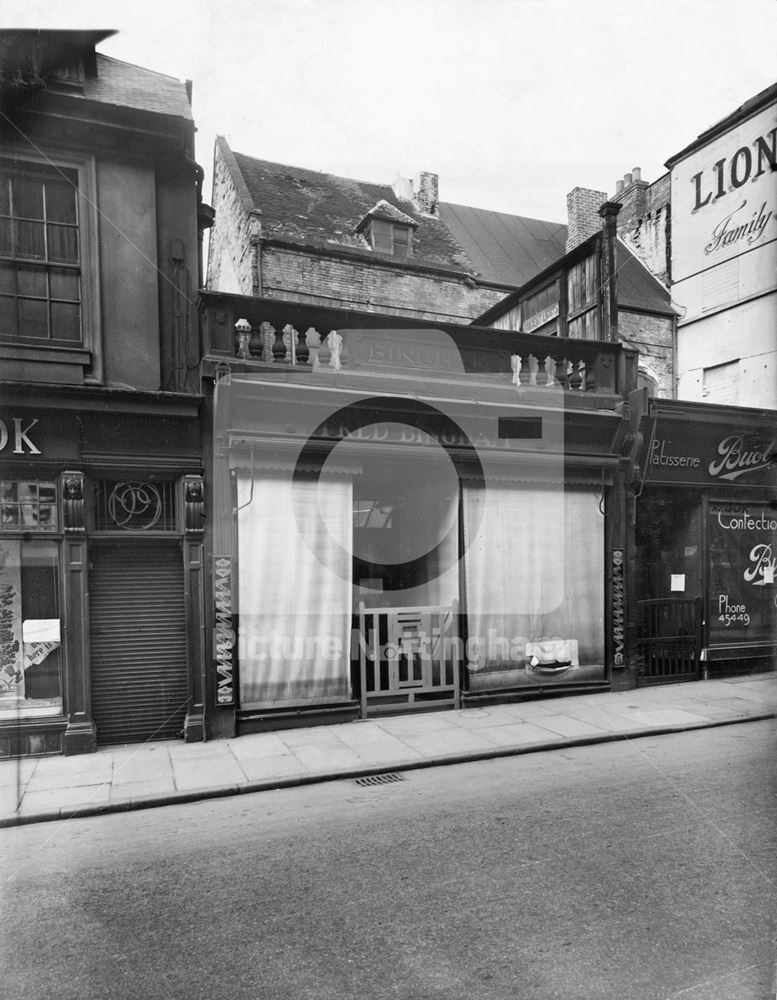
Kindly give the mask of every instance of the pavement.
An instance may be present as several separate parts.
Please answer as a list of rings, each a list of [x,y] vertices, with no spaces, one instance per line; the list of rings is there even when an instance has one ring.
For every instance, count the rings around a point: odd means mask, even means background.
[[[103,748],[94,754],[17,759],[0,761],[0,827],[132,810],[346,778],[365,777],[384,773],[735,724],[777,717],[777,676],[776,672],[615,692],[581,694],[482,707],[387,716],[341,724],[281,730],[199,743],[168,741]]]

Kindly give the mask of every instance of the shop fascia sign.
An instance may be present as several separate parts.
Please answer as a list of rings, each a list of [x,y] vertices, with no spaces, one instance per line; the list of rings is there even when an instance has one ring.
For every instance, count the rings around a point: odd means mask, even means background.
[[[705,443],[697,450],[693,448],[693,441],[679,449],[675,446],[672,438],[657,435],[651,442],[649,460],[650,478],[668,481],[698,481],[699,476],[723,483],[734,483],[742,477],[777,468],[777,437],[772,439],[768,444],[744,432],[725,433],[719,436],[711,450],[708,445],[710,431],[701,427],[696,429],[705,434]],[[684,428],[679,436],[682,441],[688,442],[690,428]]]
[[[15,416],[0,419],[0,454],[27,455],[41,455],[42,453],[36,442],[35,426],[40,422],[36,417],[32,419]]]

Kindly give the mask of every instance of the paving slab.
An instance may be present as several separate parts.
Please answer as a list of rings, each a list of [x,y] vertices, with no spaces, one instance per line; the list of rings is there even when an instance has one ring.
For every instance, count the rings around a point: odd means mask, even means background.
[[[344,770],[357,768],[361,763],[361,759],[354,751],[342,744],[326,742],[293,747],[293,754],[309,772],[320,772],[330,770]]]
[[[558,735],[546,729],[541,728],[529,722],[515,722],[508,725],[495,726],[488,729],[481,730],[481,735],[499,747],[518,746],[524,746],[528,744],[540,742],[552,742],[559,739]]]
[[[777,674],[616,691],[396,715],[381,715],[364,721],[251,734],[239,738],[187,744],[168,740],[153,744],[106,747],[91,755],[0,760],[0,827],[51,819],[72,812],[151,807],[184,800],[287,785],[460,760],[484,759],[502,754],[535,752],[575,746],[581,742],[640,737],[683,729],[744,722],[777,715]]]
[[[200,788],[208,788],[244,784],[248,779],[240,764],[231,756],[216,760],[212,758],[182,762],[174,762],[174,773],[175,787],[181,791],[189,791]]]

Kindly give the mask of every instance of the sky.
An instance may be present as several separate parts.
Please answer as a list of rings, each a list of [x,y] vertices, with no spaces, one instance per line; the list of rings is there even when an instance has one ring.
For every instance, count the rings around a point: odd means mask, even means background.
[[[664,162],[704,129],[777,80],[777,0],[536,0],[131,0],[72,0],[57,6],[49,0],[1,0],[0,27],[117,29],[119,33],[99,46],[101,53],[193,82],[193,111],[197,129],[197,158],[206,170],[205,197],[209,197],[214,138],[224,134],[233,150],[260,158],[375,183],[387,183],[425,171],[439,174],[440,200],[565,223],[567,192],[577,185],[614,193],[616,181],[638,165],[649,182],[664,174]]]

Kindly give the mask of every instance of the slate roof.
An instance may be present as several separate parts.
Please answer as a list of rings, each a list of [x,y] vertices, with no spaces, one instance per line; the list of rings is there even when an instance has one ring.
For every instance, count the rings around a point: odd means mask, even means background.
[[[444,202],[438,202],[439,218],[418,212],[411,202],[398,198],[390,185],[379,185],[257,159],[233,151],[221,136],[216,143],[233,170],[238,170],[237,184],[247,202],[246,207],[260,210],[264,238],[326,250],[346,249],[376,259],[360,230],[364,218],[382,202],[386,218],[396,211],[415,223],[412,260],[401,263],[433,266],[470,274],[483,282],[519,289],[544,271],[559,264],[566,252],[567,227],[562,224]],[[668,292],[632,254],[625,245],[617,243],[617,263],[619,270],[619,305],[624,308],[673,315]]]
[[[94,52],[95,46],[116,32],[108,30],[3,29],[0,33],[0,89],[11,90],[19,84],[19,91],[32,93],[61,92],[74,98],[193,120],[186,84],[175,78]],[[74,56],[82,58],[87,69],[82,85],[72,86],[73,81],[64,84],[57,75],[72,62]]]
[[[192,121],[192,113],[185,83],[173,77],[162,74],[97,53],[97,77],[88,77],[84,82],[83,94],[73,94],[97,102],[178,117]]]
[[[620,240],[616,244],[616,259],[618,304],[620,308],[631,311],[647,311],[669,316],[676,315],[676,310],[672,307],[670,293],[666,288]]]
[[[476,270],[474,263],[440,219],[419,213],[411,203],[398,198],[390,185],[379,185],[257,159],[235,152],[234,159],[241,173],[253,205],[261,211],[262,229],[265,238],[331,250],[340,247],[375,259],[364,237],[355,232],[360,223],[379,201],[383,201],[417,223],[414,238],[412,263],[471,273]],[[229,148],[223,139],[218,140],[228,153]]]

